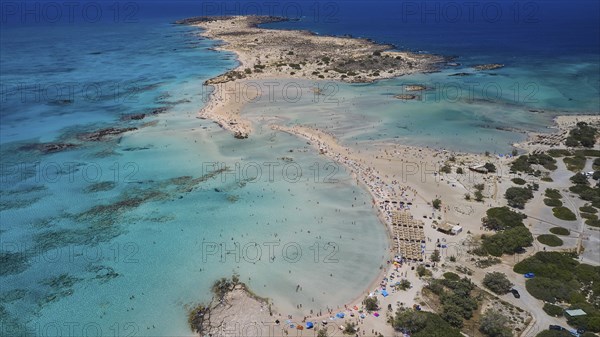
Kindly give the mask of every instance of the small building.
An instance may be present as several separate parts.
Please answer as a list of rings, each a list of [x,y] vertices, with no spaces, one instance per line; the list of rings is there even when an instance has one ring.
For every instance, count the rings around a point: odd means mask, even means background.
[[[451,231],[453,235],[457,235],[462,232],[463,228],[461,226],[455,225],[454,227],[453,225],[452,231]]]
[[[456,235],[462,232],[462,227],[448,221],[443,222],[437,226],[437,230],[445,234],[452,235]]]
[[[565,310],[565,313],[568,317],[572,318],[573,317],[583,316],[587,315],[587,313],[581,309],[577,309],[573,310]]]

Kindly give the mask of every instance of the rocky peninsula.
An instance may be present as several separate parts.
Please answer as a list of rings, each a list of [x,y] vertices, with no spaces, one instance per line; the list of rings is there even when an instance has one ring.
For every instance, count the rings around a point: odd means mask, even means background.
[[[356,83],[363,83],[415,73],[436,71],[445,60],[442,56],[396,51],[392,45],[379,44],[367,39],[344,37],[322,36],[307,31],[293,30],[280,30],[261,28],[261,24],[286,21],[286,18],[269,16],[220,16],[216,17],[196,17],[178,21],[176,23],[196,26],[203,29],[202,35],[211,39],[224,41],[217,49],[236,53],[239,63],[238,67],[221,75],[208,80],[205,84],[214,86],[210,101],[200,113],[200,117],[213,120],[226,129],[232,131],[237,138],[246,138],[252,132],[248,122],[241,119],[239,115],[240,102],[233,102],[229,95],[221,95],[222,91],[236,90],[235,84],[242,81],[272,79],[293,79],[326,80]],[[256,93],[245,93],[251,97]]]

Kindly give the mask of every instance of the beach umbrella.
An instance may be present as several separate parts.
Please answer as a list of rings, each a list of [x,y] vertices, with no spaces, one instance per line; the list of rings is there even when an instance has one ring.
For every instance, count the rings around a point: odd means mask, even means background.
[[[308,329],[312,329],[314,326],[312,322],[307,322],[306,324],[306,328]]]
[[[367,316],[365,314],[361,314],[360,317],[360,318],[364,318],[363,319]]]
[[[385,290],[383,290],[381,294],[385,297],[387,297],[389,295],[387,291]]]
[[[358,306],[355,305],[353,308],[355,310],[359,310]]]
[[[305,328],[301,325],[299,325],[295,327],[297,328],[295,329],[299,330],[303,330]]]
[[[373,315],[376,317],[379,317],[379,313],[375,312]]]
[[[340,318],[344,318],[345,316],[345,314],[341,312],[340,312],[336,314],[336,317]]]

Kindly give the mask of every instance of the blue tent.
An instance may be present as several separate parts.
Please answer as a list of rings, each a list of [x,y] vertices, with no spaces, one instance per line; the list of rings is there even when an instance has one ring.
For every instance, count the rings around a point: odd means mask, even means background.
[[[314,326],[312,322],[307,322],[306,324],[306,328],[309,329],[313,328]]]
[[[345,314],[341,312],[340,312],[336,314],[336,317],[340,318],[344,318],[345,316]]]
[[[389,295],[387,291],[385,290],[384,290],[380,293],[385,297],[387,297]]]
[[[524,277],[530,279],[535,277],[534,273],[530,273],[532,272],[524,274]]]

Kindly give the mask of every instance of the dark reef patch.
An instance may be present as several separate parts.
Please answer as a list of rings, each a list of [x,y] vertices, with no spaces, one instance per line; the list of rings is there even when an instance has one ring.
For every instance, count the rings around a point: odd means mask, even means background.
[[[2,276],[18,274],[26,270],[29,266],[29,260],[27,256],[23,253],[19,253],[3,251],[4,252],[0,252],[0,276]]]
[[[104,182],[100,182],[92,184],[86,187],[84,190],[85,193],[95,193],[99,192],[108,191],[114,189],[116,185],[116,183],[112,181],[102,181]]]

